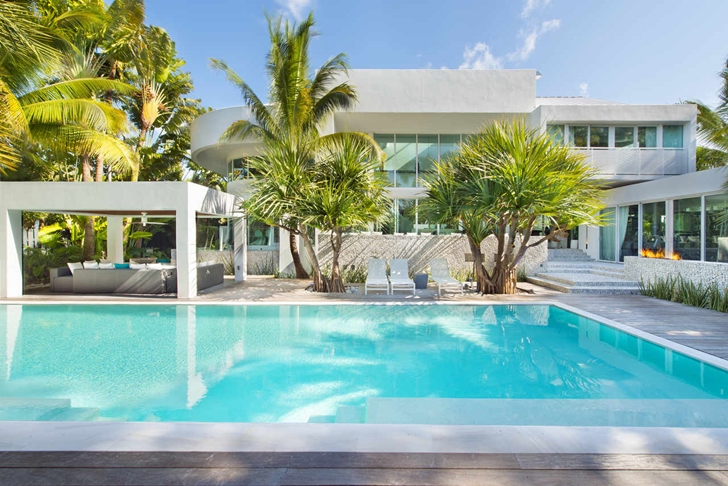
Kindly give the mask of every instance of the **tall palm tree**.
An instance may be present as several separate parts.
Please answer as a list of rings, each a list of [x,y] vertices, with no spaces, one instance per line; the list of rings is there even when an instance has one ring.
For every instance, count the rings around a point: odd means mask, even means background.
[[[691,102],[698,105],[698,132],[699,140],[705,145],[698,148],[697,157],[698,170],[701,170],[728,165],[728,59],[719,76],[723,82],[719,92],[719,105],[714,109],[698,101]]]
[[[457,155],[439,166],[437,174],[426,182],[428,198],[421,205],[430,220],[441,223],[455,223],[460,225],[466,233],[474,257],[478,288],[483,293],[511,294],[516,292],[516,269],[528,249],[564,236],[567,231],[583,224],[600,225],[598,214],[602,206],[600,199],[600,184],[596,179],[596,172],[583,161],[583,157],[566,146],[554,142],[549,135],[527,127],[522,121],[509,123],[495,123],[486,127],[463,143]],[[479,245],[489,234],[497,238],[497,247],[493,268],[485,268]],[[531,237],[536,221],[542,217],[546,218],[552,230],[549,235],[540,237],[533,241]]]
[[[301,262],[295,237],[300,235],[310,254],[313,247],[306,227],[295,210],[300,181],[297,176],[314,163],[316,152],[323,146],[337,138],[340,134],[320,136],[320,131],[335,111],[351,109],[357,100],[355,89],[347,82],[337,83],[336,77],[347,72],[348,66],[345,54],[341,53],[329,59],[311,76],[308,49],[315,32],[313,14],[298,24],[283,23],[282,19],[267,17],[271,45],[266,65],[270,88],[267,105],[239,75],[222,60],[211,59],[211,67],[225,73],[227,79],[240,89],[252,119],[235,121],[224,133],[221,140],[228,141],[254,138],[264,141],[265,152],[257,165],[265,170],[264,177],[280,175],[275,193],[279,200],[271,206],[282,210],[277,214],[267,211],[256,213],[263,205],[250,204],[247,209],[256,217],[289,231],[291,253],[297,278],[309,277]],[[373,140],[365,134],[355,134],[360,138],[379,150]],[[269,158],[274,169],[266,170],[265,158]],[[262,196],[271,204],[271,195]],[[258,192],[267,185],[263,184],[258,187]]]

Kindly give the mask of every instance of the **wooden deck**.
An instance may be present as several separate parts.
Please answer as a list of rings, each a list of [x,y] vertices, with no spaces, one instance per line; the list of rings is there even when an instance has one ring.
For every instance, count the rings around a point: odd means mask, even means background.
[[[618,485],[728,485],[728,456],[657,455],[499,454],[383,454],[361,453],[259,453],[61,452],[0,452],[0,485],[58,485],[123,484],[146,485],[178,484],[213,485],[451,485],[465,486],[472,485]]]

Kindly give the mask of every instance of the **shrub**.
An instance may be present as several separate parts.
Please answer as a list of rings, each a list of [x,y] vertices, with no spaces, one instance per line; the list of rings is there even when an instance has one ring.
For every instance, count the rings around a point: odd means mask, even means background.
[[[25,248],[23,254],[24,284],[45,284],[49,283],[50,277],[49,269],[67,266],[69,262],[81,262],[83,250],[80,246],[70,246],[52,249],[42,248]]]
[[[641,294],[663,300],[667,300],[697,307],[701,307],[722,312],[728,313],[728,288],[721,288],[715,283],[709,285],[697,284],[690,280],[679,275],[675,277],[669,276],[666,278],[659,278],[646,282],[641,280],[639,284]]]

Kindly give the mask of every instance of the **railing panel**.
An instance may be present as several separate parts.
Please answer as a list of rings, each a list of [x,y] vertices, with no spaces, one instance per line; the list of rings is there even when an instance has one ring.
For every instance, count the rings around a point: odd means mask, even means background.
[[[600,174],[604,176],[615,175],[654,176],[682,174],[687,172],[687,151],[683,149],[641,148],[626,147],[605,149],[599,148],[577,148],[573,149],[585,155],[587,162],[599,170]]]

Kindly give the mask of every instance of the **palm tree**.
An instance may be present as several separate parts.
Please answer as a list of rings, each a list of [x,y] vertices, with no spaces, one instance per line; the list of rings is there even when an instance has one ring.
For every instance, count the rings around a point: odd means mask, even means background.
[[[728,59],[719,76],[723,82],[719,94],[719,105],[715,110],[698,101],[691,102],[698,105],[698,131],[699,141],[705,145],[697,148],[697,169],[701,170],[728,165]]]
[[[307,278],[308,274],[301,263],[295,236],[301,236],[305,246],[311,245],[306,228],[297,214],[296,204],[300,181],[297,176],[313,163],[317,151],[341,134],[320,137],[320,131],[334,111],[351,109],[357,100],[355,89],[346,82],[336,84],[337,75],[346,73],[348,66],[346,57],[342,52],[328,60],[311,76],[309,65],[308,46],[314,34],[314,15],[310,15],[298,25],[267,17],[271,45],[266,66],[270,87],[269,104],[265,104],[246,82],[223,61],[211,58],[211,67],[225,73],[228,80],[240,89],[252,118],[235,122],[223,134],[221,141],[241,140],[252,137],[262,140],[265,145],[263,159],[268,158],[275,169],[263,170],[272,176],[280,174],[275,195],[280,199],[273,206],[282,210],[276,214],[270,211],[256,212],[264,206],[250,203],[246,208],[253,216],[289,231],[291,252],[297,278]],[[378,149],[373,140],[365,134],[356,135]],[[258,190],[269,186],[264,183],[258,186]],[[265,168],[266,163],[258,163],[258,168]],[[272,196],[264,196],[269,203]]]
[[[126,115],[121,111],[93,98],[99,93],[111,89],[129,94],[133,90],[122,83],[100,78],[59,79],[54,74],[64,53],[56,46],[68,46],[66,40],[40,22],[30,1],[0,2],[0,66],[0,170],[15,167],[20,160],[23,145],[29,141],[77,154],[101,155],[112,163],[130,166],[134,164],[135,158],[132,152],[120,139],[107,134],[122,131],[126,123]],[[7,35],[19,35],[23,41],[19,43],[25,52],[11,48],[19,41],[3,37]],[[6,21],[13,22],[27,30],[20,34],[7,26]]]
[[[583,224],[600,225],[598,214],[602,206],[599,196],[600,184],[595,180],[596,172],[585,163],[582,156],[555,142],[547,134],[528,128],[520,121],[509,123],[495,123],[470,136],[453,158],[440,164],[436,175],[426,182],[428,198],[421,205],[431,220],[441,223],[455,223],[460,225],[467,236],[473,255],[478,288],[483,293],[511,294],[516,292],[516,268],[527,250],[548,241],[563,237],[568,230]],[[498,241],[493,267],[489,269],[485,267],[479,245],[488,235],[494,235]],[[545,218],[552,229],[549,235],[540,237],[532,242],[531,236],[534,226],[540,217]]]
[[[381,222],[389,213],[391,202],[387,196],[386,188],[388,181],[382,172],[377,172],[381,162],[369,143],[351,135],[345,135],[322,150],[318,156],[318,160],[311,177],[311,184],[306,185],[306,190],[299,193],[299,206],[303,224],[327,233],[332,251],[332,265],[330,277],[323,277],[324,292],[344,292],[345,288],[340,269],[339,257],[342,247],[342,236],[345,232],[364,229],[371,223]],[[318,265],[317,255],[310,255],[313,262]]]

